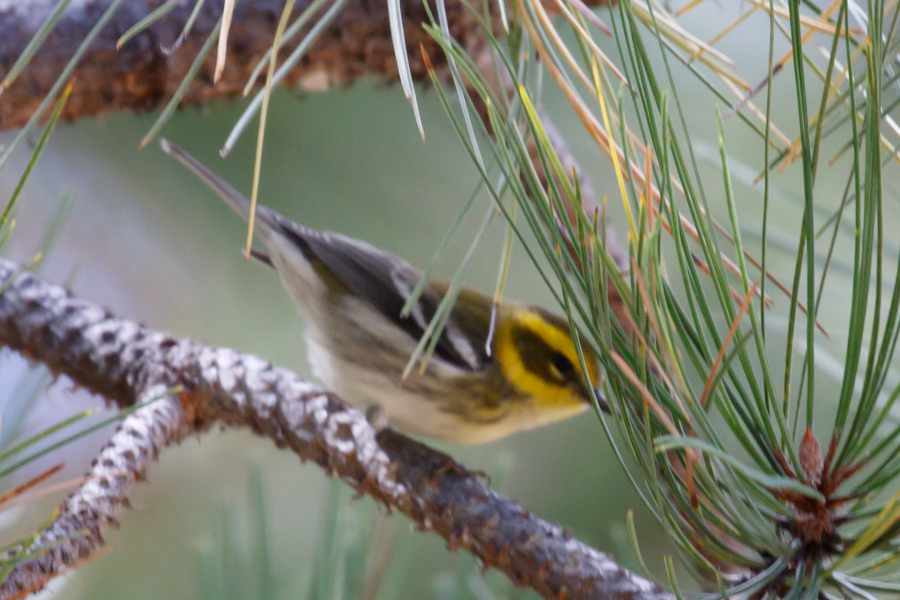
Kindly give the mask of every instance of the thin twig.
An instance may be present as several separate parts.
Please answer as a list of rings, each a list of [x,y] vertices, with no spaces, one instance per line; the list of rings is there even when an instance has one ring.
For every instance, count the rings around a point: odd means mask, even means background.
[[[108,528],[117,526],[117,517],[122,510],[129,507],[128,496],[135,482],[142,479],[145,469],[163,447],[174,441],[178,441],[188,433],[179,403],[170,397],[140,408],[126,418],[99,454],[81,487],[60,506],[58,515],[26,551],[37,556],[18,564],[0,586],[0,597],[4,600],[40,590],[54,577],[89,559],[104,543],[103,534]]]

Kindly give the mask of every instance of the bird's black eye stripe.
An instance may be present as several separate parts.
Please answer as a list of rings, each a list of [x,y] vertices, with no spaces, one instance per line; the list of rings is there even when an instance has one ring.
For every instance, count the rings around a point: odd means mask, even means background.
[[[554,367],[562,376],[566,377],[570,375],[574,372],[574,367],[571,361],[566,356],[558,352],[554,352],[551,357],[551,362]]]

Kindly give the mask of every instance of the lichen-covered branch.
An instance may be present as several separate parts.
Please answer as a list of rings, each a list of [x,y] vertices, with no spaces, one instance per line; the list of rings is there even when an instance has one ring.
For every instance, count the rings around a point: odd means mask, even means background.
[[[217,349],[155,331],[118,317],[28,273],[19,275],[13,264],[0,260],[0,343],[47,365],[55,373],[67,375],[77,383],[125,407],[177,386],[183,390],[176,399],[159,400],[142,408],[128,419],[101,456],[90,481],[70,500],[41,542],[53,548],[40,558],[20,564],[0,588],[0,598],[11,598],[42,584],[55,574],[84,559],[102,542],[101,534],[127,502],[128,487],[153,455],[165,444],[217,424],[247,427],[307,460],[311,460],[355,489],[411,517],[423,530],[437,532],[454,548],[466,549],[488,566],[500,569],[518,584],[532,588],[546,598],[628,598],[638,600],[672,600],[655,585],[627,571],[606,556],[485,487],[478,477],[450,458],[389,429],[376,432],[361,413],[293,373],[258,358],[227,349]]]
[[[43,530],[31,546],[23,550],[36,557],[19,564],[0,585],[0,598],[7,599],[21,597],[41,589],[54,577],[88,560],[103,543],[104,530],[118,525],[117,517],[122,510],[129,507],[129,494],[134,483],[142,479],[145,470],[157,456],[161,448],[184,437],[189,431],[178,401],[170,397],[153,398],[149,394],[150,402],[125,418],[108,443],[99,453],[85,479],[85,483],[60,507],[58,515],[47,529]]]

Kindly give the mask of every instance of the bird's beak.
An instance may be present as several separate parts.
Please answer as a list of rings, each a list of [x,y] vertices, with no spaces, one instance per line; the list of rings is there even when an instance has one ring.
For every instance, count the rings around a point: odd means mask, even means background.
[[[605,395],[599,387],[593,387],[593,398],[590,389],[580,377],[576,385],[570,384],[577,395],[588,405],[593,405],[593,399],[596,398],[598,404],[601,409],[608,414],[611,412]]]
[[[594,393],[596,398],[599,406],[603,411],[607,413],[611,413],[607,400],[604,394],[600,388],[594,387]]]

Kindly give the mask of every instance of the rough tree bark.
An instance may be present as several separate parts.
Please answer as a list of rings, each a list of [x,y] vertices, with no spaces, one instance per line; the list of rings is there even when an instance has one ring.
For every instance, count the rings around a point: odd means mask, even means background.
[[[168,56],[162,48],[175,42],[193,6],[186,2],[117,50],[116,43],[122,34],[164,1],[125,1],[92,45],[71,76],[76,85],[63,113],[64,120],[123,110],[151,110],[168,101],[221,15],[222,2],[206,2],[189,36],[177,51]],[[305,58],[288,76],[284,85],[321,90],[366,76],[396,82],[398,73],[390,33],[387,5],[383,0],[350,0],[335,21],[324,31]],[[20,127],[29,119],[91,28],[114,0],[88,0],[73,3],[24,72],[0,96],[0,130]],[[232,98],[239,94],[260,58],[269,48],[285,0],[246,0],[238,2],[230,34],[227,66],[219,83],[212,85],[213,51],[182,101],[183,106],[219,98]],[[0,0],[0,78],[5,76],[56,3]],[[442,52],[420,25],[429,19],[421,0],[403,0],[405,32],[412,75],[421,82],[429,79],[421,57],[420,45],[426,49],[442,73]],[[460,1],[446,2],[451,33],[467,50],[473,51],[485,43],[475,19]],[[311,0],[297,0],[297,14],[309,5]]]

